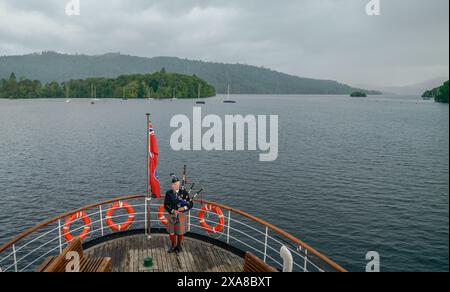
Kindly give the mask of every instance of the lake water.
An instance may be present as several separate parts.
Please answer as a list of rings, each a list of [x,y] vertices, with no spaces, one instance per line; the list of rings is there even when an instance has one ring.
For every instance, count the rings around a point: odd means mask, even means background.
[[[164,101],[102,100],[91,106],[90,100],[75,100],[67,104],[64,100],[0,100],[0,244],[39,222],[68,210],[114,197],[145,192],[146,135],[145,112],[151,112],[161,151],[159,174],[167,188],[171,171],[180,173],[183,164],[188,164],[190,177],[207,185],[206,199],[218,201],[243,210],[271,222],[310,244],[351,271],[365,271],[367,251],[380,252],[382,271],[449,271],[449,106],[425,101],[417,97],[393,97],[387,96],[353,99],[343,96],[237,96],[238,105],[224,105],[220,97],[209,99],[203,109],[204,114],[279,114],[280,136],[278,161],[266,163],[259,162],[258,152],[173,152],[168,143],[173,130],[168,125],[174,113],[192,115],[193,100]]]

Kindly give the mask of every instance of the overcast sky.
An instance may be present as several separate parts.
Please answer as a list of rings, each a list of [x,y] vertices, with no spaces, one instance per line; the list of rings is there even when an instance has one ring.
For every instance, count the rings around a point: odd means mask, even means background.
[[[15,55],[49,50],[67,53],[101,54],[107,52],[117,52],[141,56],[174,56],[192,59],[258,65],[300,76],[336,80],[353,85],[394,86],[412,84],[439,77],[447,77],[449,69],[449,0],[381,0],[381,15],[373,17],[366,15],[365,6],[370,0],[81,0],[81,16],[70,17],[65,14],[65,7],[69,0],[0,0],[0,55]]]

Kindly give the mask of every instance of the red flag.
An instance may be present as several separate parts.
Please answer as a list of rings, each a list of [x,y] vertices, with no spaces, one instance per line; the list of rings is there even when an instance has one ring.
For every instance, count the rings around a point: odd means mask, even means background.
[[[160,199],[161,194],[159,178],[157,174],[158,156],[159,155],[158,150],[157,142],[155,134],[151,121],[148,128],[149,132],[149,150],[148,148],[149,154],[149,184],[151,188],[151,193]]]

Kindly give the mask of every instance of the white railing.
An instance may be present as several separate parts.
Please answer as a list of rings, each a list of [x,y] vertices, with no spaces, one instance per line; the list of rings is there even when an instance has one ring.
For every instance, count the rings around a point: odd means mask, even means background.
[[[283,261],[280,256],[280,249],[284,246],[290,251],[294,260],[293,267],[294,271],[305,272],[345,271],[343,268],[293,236],[264,221],[240,211],[215,203],[198,201],[195,206],[187,215],[187,230],[192,234],[199,234],[219,241],[224,245],[243,252],[251,252],[258,256],[270,265],[283,271]],[[158,209],[162,201],[156,200],[149,201],[145,196],[137,195],[104,202],[64,214],[34,227],[0,248],[0,271],[7,272],[17,272],[32,271],[48,257],[57,255],[62,252],[67,243],[63,229],[63,224],[67,217],[81,211],[85,211],[90,220],[90,230],[84,242],[95,240],[116,233],[105,222],[107,210],[111,208],[113,203],[121,201],[130,203],[134,210],[134,222],[128,229],[147,232],[149,225],[154,230],[164,228],[164,226],[158,218]],[[224,212],[225,223],[221,232],[211,233],[203,229],[200,224],[199,211],[203,203],[220,207]],[[128,218],[128,214],[117,209],[112,219],[117,226],[121,224]],[[213,227],[218,224],[218,216],[210,211],[206,211],[204,221]],[[82,221],[82,217],[73,221],[70,233],[76,236],[84,230],[85,226],[78,226]]]

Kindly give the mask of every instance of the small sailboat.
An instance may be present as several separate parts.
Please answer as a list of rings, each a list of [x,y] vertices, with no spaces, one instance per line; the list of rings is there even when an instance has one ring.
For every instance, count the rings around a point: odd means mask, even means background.
[[[172,92],[172,96],[171,101],[176,101],[177,99],[175,94],[175,90],[173,87]]]
[[[97,94],[96,87],[94,87],[94,101],[98,101],[101,100],[97,98]]]
[[[66,101],[64,102],[69,103],[73,100],[69,98],[69,88],[67,84],[66,89]]]
[[[198,102],[197,100],[196,104],[201,105],[207,104],[205,103],[207,102],[203,101],[200,100],[201,96],[201,86],[199,83],[198,88]]]
[[[97,97],[96,86],[93,86],[91,83],[91,104],[95,104],[95,101],[99,101],[99,99]]]
[[[123,87],[123,95],[122,100],[125,101],[129,99],[127,98],[125,92],[126,94],[125,87]]]
[[[228,83],[227,98],[227,99],[223,101],[223,103],[230,104],[234,104],[237,102],[235,101],[230,99],[230,86]]]

